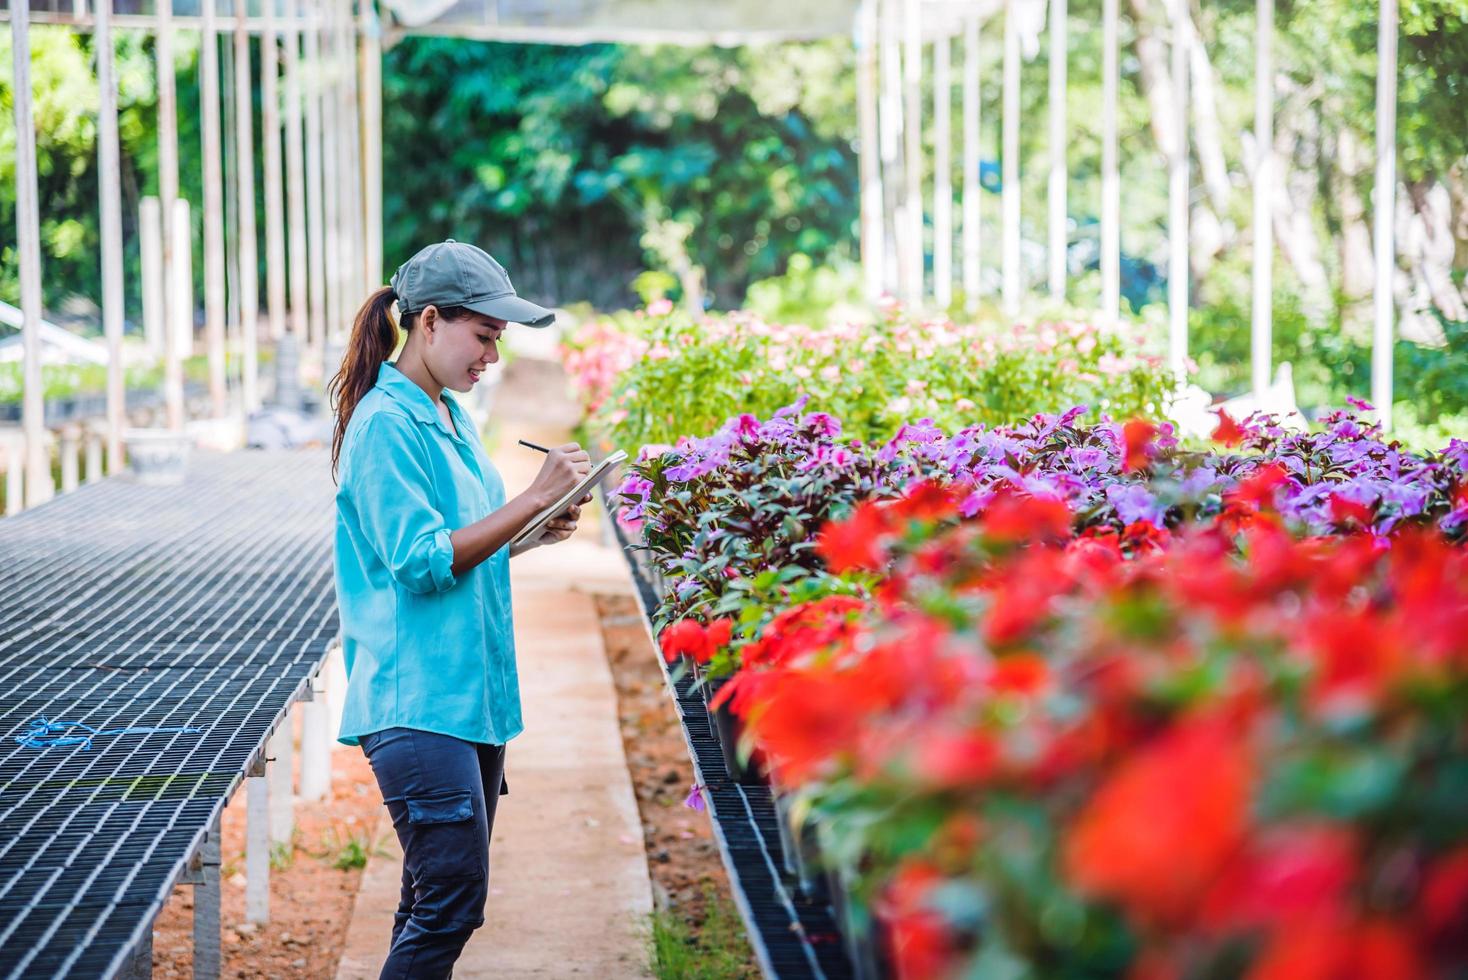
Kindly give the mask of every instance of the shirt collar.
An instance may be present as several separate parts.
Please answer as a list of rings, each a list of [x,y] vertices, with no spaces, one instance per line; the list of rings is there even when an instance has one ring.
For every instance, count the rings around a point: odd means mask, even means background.
[[[409,412],[416,421],[434,425],[452,438],[458,436],[443,420],[432,400],[425,391],[390,362],[385,361],[380,366],[376,386],[382,389],[395,401]],[[453,399],[445,397],[445,403],[456,420],[462,426],[463,415],[458,411]]]

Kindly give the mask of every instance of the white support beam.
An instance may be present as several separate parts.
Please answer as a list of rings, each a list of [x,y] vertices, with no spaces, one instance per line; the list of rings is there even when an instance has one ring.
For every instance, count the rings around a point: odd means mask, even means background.
[[[901,209],[898,203],[898,179],[901,175],[902,119],[900,38],[900,5],[904,0],[879,0],[881,20],[879,51],[879,134],[882,171],[885,176],[883,191],[883,218],[886,231],[882,261],[884,292],[901,296],[901,255],[906,232],[901,223]]]
[[[17,4],[11,20],[12,87],[15,134],[16,221],[22,317],[22,424],[25,442],[25,488],[23,505],[29,507],[49,499],[53,493],[44,422],[43,386],[41,368],[41,325],[43,314],[40,229],[35,131],[30,71],[29,12],[26,4]],[[13,493],[9,502],[18,510],[22,505],[19,493]]]
[[[271,343],[279,343],[287,328],[287,301],[285,221],[279,79],[280,57],[279,37],[272,24],[261,36],[261,136],[263,156],[264,212],[266,231],[266,273],[268,322]],[[272,9],[274,3],[267,3],[267,12]]]
[[[268,766],[267,778],[270,788],[270,839],[272,844],[290,847],[294,828],[294,759],[293,726],[294,712],[288,710],[280,725],[268,740],[267,747]]]
[[[269,923],[270,833],[270,787],[262,762],[260,767],[246,779],[246,861],[245,912],[247,921],[256,924]]]
[[[344,198],[341,178],[335,177],[323,186],[324,282],[326,305],[326,331],[323,337],[323,355],[331,346],[331,340],[343,330],[348,313],[344,292],[341,212]],[[318,67],[318,75],[323,80],[321,92],[325,168],[339,176],[343,164],[342,127],[340,110],[337,42],[331,12],[337,0],[317,0],[324,12],[321,33],[322,59]],[[325,363],[324,374],[328,379],[337,371],[338,365]]]
[[[360,105],[363,196],[363,217],[365,228],[363,239],[363,281],[368,293],[383,284],[382,159],[382,30],[372,0],[362,0],[359,4],[359,101]]]
[[[1018,312],[1021,300],[1021,239],[1020,170],[1019,161],[1020,65],[1017,0],[1005,0],[1002,96],[1002,181],[1001,196],[1002,218],[1002,306],[1006,314],[1012,316]]]
[[[980,206],[982,191],[979,181],[981,158],[980,124],[981,120],[980,81],[980,24],[977,16],[969,15],[964,18],[964,57],[962,75],[963,157],[961,172],[962,258],[962,279],[965,307],[970,313],[977,308],[981,283],[981,261]]]
[[[325,154],[322,114],[322,69],[319,27],[309,26],[303,32],[303,49],[305,70],[305,150],[308,233],[309,314],[307,335],[308,347],[321,344],[325,334],[327,318],[326,293],[324,182],[323,158]],[[307,0],[314,10],[317,0]]]
[[[176,253],[179,237],[174,230],[179,187],[175,64],[173,50],[172,0],[158,0],[155,48],[157,70],[158,160],[159,203],[161,212],[164,381],[165,416],[169,429],[182,430],[185,420],[182,361],[177,341],[181,331],[192,329],[190,309],[180,308],[181,298],[178,291],[179,273],[174,267],[182,260]]]
[[[99,90],[98,128],[97,132],[102,288],[102,315],[105,340],[108,352],[106,457],[109,472],[119,472],[123,464],[121,434],[125,424],[125,379],[122,360],[122,341],[124,321],[122,209],[120,153],[118,122],[118,93],[111,25],[112,0],[97,0],[94,48],[96,53]]]
[[[924,295],[924,263],[922,182],[924,167],[922,131],[922,28],[920,0],[905,0],[903,7],[904,178],[902,218],[906,233],[898,239],[903,253],[899,264],[903,300],[911,309],[920,306]]]
[[[1255,124],[1254,130],[1257,158],[1253,181],[1253,229],[1251,337],[1251,377],[1253,394],[1256,400],[1262,398],[1271,381],[1272,369],[1272,293],[1273,233],[1271,207],[1274,185],[1273,134],[1273,68],[1274,0],[1256,0]]]
[[[1372,399],[1383,427],[1387,432],[1392,429],[1393,369],[1393,348],[1395,337],[1395,312],[1393,284],[1396,261],[1394,231],[1396,188],[1396,119],[1399,10],[1397,0],[1380,0],[1376,100],[1376,173],[1373,197],[1374,227],[1375,289],[1372,365]]]
[[[1188,351],[1189,258],[1189,167],[1190,145],[1188,128],[1189,38],[1190,14],[1187,0],[1171,0],[1172,27],[1171,72],[1174,97],[1174,145],[1170,148],[1169,171],[1169,213],[1168,234],[1169,256],[1169,367],[1175,379],[1183,379]]]
[[[227,413],[227,396],[225,326],[226,312],[224,205],[219,64],[219,40],[217,32],[216,0],[201,0],[204,26],[200,38],[201,47],[199,64],[203,166],[203,231],[205,330],[211,411],[216,418]]]
[[[1049,131],[1050,153],[1047,197],[1048,213],[1048,286],[1052,299],[1063,303],[1066,293],[1068,230],[1067,195],[1067,115],[1068,7],[1067,0],[1050,0],[1049,63]]]
[[[186,197],[177,197],[174,201],[172,228],[172,276],[169,285],[169,307],[173,314],[171,329],[173,333],[172,357],[177,361],[178,379],[178,397],[183,405],[183,361],[193,355],[194,302],[192,268],[192,228],[190,203]]]
[[[938,311],[946,311],[952,305],[953,285],[953,210],[951,111],[952,106],[951,39],[943,32],[933,42],[934,60],[933,86],[934,96],[934,198],[933,217],[934,237],[933,248],[934,264],[933,295]]]
[[[857,72],[857,105],[860,194],[860,260],[862,266],[864,299],[873,303],[883,294],[883,263],[885,251],[883,215],[883,194],[878,133],[877,26],[878,0],[861,0],[854,35],[854,43]]]
[[[309,311],[306,184],[304,154],[304,111],[301,79],[300,36],[291,26],[297,18],[299,0],[286,0],[282,41],[285,82],[285,124],[286,190],[289,240],[288,257],[289,281],[289,325],[299,344],[304,345],[308,330]]]
[[[247,0],[240,0],[236,15],[234,39],[235,123],[238,234],[237,249],[239,258],[238,281],[240,302],[242,375],[241,382],[243,410],[246,415],[260,406],[258,346],[259,289],[254,176],[253,97],[250,36],[245,27]]]
[[[1102,169],[1100,234],[1101,322],[1114,323],[1120,313],[1120,200],[1118,114],[1119,77],[1118,0],[1102,0],[1103,22]]]

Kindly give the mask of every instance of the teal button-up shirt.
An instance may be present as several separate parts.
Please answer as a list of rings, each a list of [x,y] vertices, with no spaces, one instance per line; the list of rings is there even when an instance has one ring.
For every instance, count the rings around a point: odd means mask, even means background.
[[[356,746],[360,736],[395,726],[444,734],[479,743],[502,744],[523,731],[513,635],[508,546],[459,577],[452,573],[451,531],[473,523],[506,503],[503,482],[482,448],[474,424],[453,398],[444,395],[455,425],[446,425],[426,392],[389,363],[382,364],[376,384],[359,402],[346,429],[340,457],[335,544],[335,578],[348,683],[338,742]]]

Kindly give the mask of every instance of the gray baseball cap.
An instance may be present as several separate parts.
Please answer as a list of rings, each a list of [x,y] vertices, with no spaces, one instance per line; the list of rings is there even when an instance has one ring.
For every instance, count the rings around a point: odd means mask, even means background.
[[[548,326],[556,319],[553,312],[519,297],[516,293],[505,269],[486,252],[472,245],[449,240],[425,247],[400,266],[389,283],[396,295],[400,314],[404,316],[419,312],[429,305],[441,307],[460,306],[481,314],[538,328]]]

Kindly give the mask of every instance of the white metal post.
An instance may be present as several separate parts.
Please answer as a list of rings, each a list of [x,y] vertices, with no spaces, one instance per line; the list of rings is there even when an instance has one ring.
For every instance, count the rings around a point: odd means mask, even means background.
[[[1118,120],[1119,59],[1118,22],[1118,0],[1103,0],[1102,174],[1099,266],[1101,278],[1101,320],[1106,323],[1115,322],[1120,310],[1120,198]]]
[[[289,711],[267,743],[267,755],[270,760],[267,770],[267,777],[270,787],[270,836],[272,843],[289,845],[292,837],[294,796],[293,791],[293,750],[292,715]]]
[[[1253,220],[1251,367],[1252,388],[1255,399],[1261,398],[1271,382],[1272,364],[1272,290],[1273,234],[1270,204],[1274,185],[1272,116],[1273,112],[1273,68],[1274,0],[1256,0],[1255,124],[1254,129],[1257,157],[1253,183]]]
[[[309,311],[307,338],[309,345],[322,344],[326,332],[327,304],[326,293],[324,179],[323,157],[325,153],[322,117],[322,61],[320,51],[320,9],[316,0],[308,0],[308,22],[304,25],[303,42],[305,81],[305,157],[307,186]]]
[[[964,138],[962,174],[962,243],[963,261],[962,278],[966,309],[971,312],[977,308],[981,282],[980,204],[982,191],[979,181],[979,170],[981,162],[980,123],[980,29],[978,16],[970,15],[964,19],[964,49],[962,106]]]
[[[193,355],[193,303],[191,209],[188,198],[178,196],[174,201],[171,229],[173,236],[173,262],[168,307],[175,314],[170,329],[174,330],[172,356],[177,363],[178,396],[182,410],[183,396],[182,360]]]
[[[934,298],[939,311],[945,311],[952,305],[953,199],[951,149],[952,145],[951,126],[952,84],[951,77],[951,41],[945,31],[933,41],[934,61],[934,201],[933,214]]]
[[[221,141],[219,54],[215,0],[201,0],[203,20],[199,66],[203,163],[203,234],[205,325],[211,411],[216,418],[227,413],[225,321],[226,292],[225,281],[224,186]]]
[[[25,464],[26,484],[23,505],[28,507],[51,498],[53,491],[44,424],[44,407],[41,365],[41,335],[42,307],[40,230],[35,133],[32,108],[33,98],[30,77],[29,9],[26,3],[15,3],[11,12],[12,58],[12,90],[14,102],[17,246],[18,244],[22,324],[22,419],[25,442]],[[22,504],[19,492],[11,494],[10,501],[18,509]]]
[[[111,27],[112,0],[97,0],[94,38],[100,99],[97,126],[103,329],[108,352],[107,390],[107,457],[109,469],[115,472],[123,466],[121,434],[125,423],[125,380],[122,359],[122,343],[124,312],[120,150],[117,105],[118,95]],[[89,455],[88,480],[92,479]]]
[[[331,773],[331,716],[327,683],[328,670],[324,667],[311,682],[311,696],[302,706],[301,763],[299,785],[299,798],[304,801],[315,802],[325,799],[330,795]]]
[[[258,924],[269,923],[270,834],[270,784],[265,774],[266,766],[263,760],[246,779],[247,797],[246,832],[246,921]]]
[[[883,197],[881,168],[879,163],[876,48],[877,38],[877,0],[862,0],[857,16],[854,42],[857,65],[857,107],[860,189],[860,248],[864,296],[869,303],[878,299],[883,291],[883,262],[885,251],[883,220]]]
[[[183,329],[192,330],[191,309],[179,309],[177,262],[181,261],[175,252],[179,239],[175,232],[175,202],[178,198],[178,171],[176,85],[173,49],[172,0],[158,0],[156,8],[157,25],[155,38],[157,67],[158,113],[158,176],[160,195],[162,250],[161,248],[165,411],[168,428],[181,430],[184,422],[183,372],[177,340]]]
[[[904,254],[902,284],[904,302],[914,309],[921,304],[924,293],[924,263],[922,181],[924,165],[922,139],[922,69],[921,0],[905,0],[903,11],[904,164],[905,188],[903,206],[903,220],[906,226],[905,235],[899,239]]]
[[[1392,425],[1394,320],[1393,275],[1395,268],[1394,224],[1396,189],[1396,143],[1397,57],[1399,12],[1397,0],[1380,0],[1376,109],[1376,173],[1373,199],[1374,221],[1375,292],[1372,364],[1372,398],[1384,429],[1390,432]]]
[[[883,188],[883,207],[884,223],[888,232],[883,259],[884,292],[902,295],[902,253],[906,232],[901,221],[901,209],[897,204],[897,178],[901,172],[902,133],[901,62],[899,45],[901,0],[879,0],[882,25],[879,46],[879,133],[882,169],[886,182]]]
[[[382,230],[382,53],[381,26],[372,0],[359,0],[359,90],[360,98],[363,214],[365,233],[363,237],[363,281],[367,291],[375,290],[383,281]]]
[[[1021,280],[1020,223],[1021,219],[1019,149],[1020,69],[1017,0],[1005,0],[1002,109],[1002,183],[1001,194],[1002,216],[1002,303],[1005,313],[1012,316],[1017,313],[1020,305]]]
[[[258,371],[258,248],[257,244],[254,175],[253,104],[250,39],[246,26],[248,0],[237,0],[234,40],[235,121],[236,125],[236,171],[238,198],[238,279],[240,302],[242,361],[241,387],[244,413],[248,414],[260,406]]]
[[[304,345],[307,336],[309,311],[305,164],[304,159],[303,112],[300,57],[299,0],[286,0],[286,22],[282,37],[284,57],[285,93],[285,123],[286,187],[289,239],[288,261],[289,281],[290,329],[295,333],[298,345]]]
[[[1068,223],[1067,202],[1067,111],[1068,7],[1067,0],[1050,0],[1049,65],[1049,121],[1050,163],[1047,199],[1048,215],[1048,284],[1051,297],[1059,302],[1065,299],[1067,272]]]
[[[265,4],[265,27],[261,35],[261,128],[266,236],[266,273],[268,321],[271,341],[278,344],[286,329],[285,207],[282,183],[282,135],[279,88],[279,42],[273,1]]]
[[[1189,256],[1189,162],[1190,145],[1188,129],[1189,33],[1190,16],[1187,6],[1188,0],[1171,0],[1173,24],[1171,72],[1174,97],[1174,140],[1169,163],[1169,365],[1175,379],[1180,380],[1184,377],[1188,350]]]

